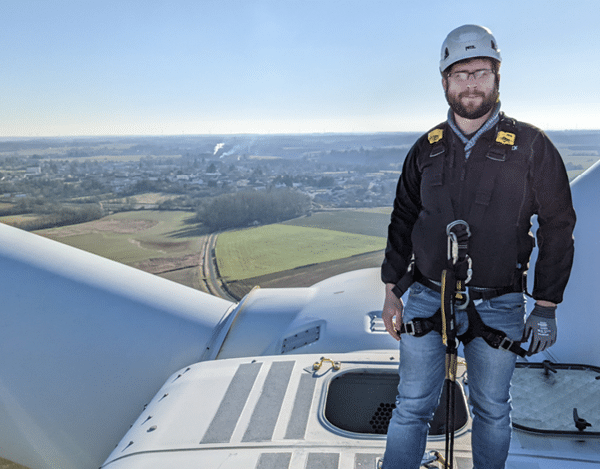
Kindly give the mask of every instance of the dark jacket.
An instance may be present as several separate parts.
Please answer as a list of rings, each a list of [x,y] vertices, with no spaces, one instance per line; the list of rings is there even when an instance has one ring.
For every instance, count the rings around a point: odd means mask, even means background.
[[[471,220],[471,208],[476,197],[489,150],[495,143],[499,124],[479,137],[468,159],[465,159],[464,145],[445,122],[436,127],[443,130],[444,155],[442,184],[433,182],[435,169],[432,146],[428,138],[429,132],[418,140],[407,155],[399,181],[388,231],[388,239],[381,275],[385,283],[396,283],[405,275],[413,254],[416,267],[424,277],[439,281],[442,270],[448,267],[446,225],[457,219],[465,220],[470,224],[469,254],[473,262],[473,276],[469,286],[496,288],[513,285],[527,268],[531,252],[535,244],[531,230],[531,216],[538,215],[539,228],[537,234],[539,253],[535,268],[534,288],[531,295],[536,299],[560,303],[570,274],[574,250],[573,233],[575,217],[567,174],[559,153],[544,132],[530,125],[512,120],[516,141],[506,149],[506,157],[496,177],[489,203],[479,220]],[[503,123],[508,119],[502,115]]]

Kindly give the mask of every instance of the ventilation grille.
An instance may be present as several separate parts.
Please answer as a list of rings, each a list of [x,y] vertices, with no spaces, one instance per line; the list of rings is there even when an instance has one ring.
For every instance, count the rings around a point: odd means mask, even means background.
[[[369,422],[374,434],[386,434],[388,429],[389,423],[391,419],[392,413],[396,406],[395,403],[380,403],[379,406]]]

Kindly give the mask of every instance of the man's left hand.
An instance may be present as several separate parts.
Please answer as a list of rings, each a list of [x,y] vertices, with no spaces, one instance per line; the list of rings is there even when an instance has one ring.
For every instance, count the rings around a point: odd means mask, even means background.
[[[528,352],[528,356],[541,352],[555,343],[557,338],[557,328],[555,312],[557,306],[549,303],[552,306],[543,306],[539,303],[536,303],[535,307],[527,319],[522,341],[527,342],[532,333],[531,343]]]

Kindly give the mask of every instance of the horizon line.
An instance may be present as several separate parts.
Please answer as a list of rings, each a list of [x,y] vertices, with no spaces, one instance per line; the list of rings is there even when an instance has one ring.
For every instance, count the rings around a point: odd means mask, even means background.
[[[186,137],[216,137],[239,136],[299,136],[322,135],[366,135],[389,134],[423,134],[430,129],[425,130],[369,131],[354,131],[304,132],[300,131],[296,132],[234,132],[212,133],[186,133],[178,134],[174,133],[164,134],[116,134],[60,135],[12,136],[0,136],[0,141],[21,140],[52,139],[75,139],[79,138],[83,139],[102,138],[152,138],[159,137],[163,138]],[[600,132],[600,128],[574,129],[541,129],[545,132]]]

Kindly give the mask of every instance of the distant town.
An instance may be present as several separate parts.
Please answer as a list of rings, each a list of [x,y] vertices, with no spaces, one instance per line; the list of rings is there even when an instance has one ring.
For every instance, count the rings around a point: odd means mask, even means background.
[[[148,209],[202,211],[208,200],[243,192],[293,191],[307,197],[302,211],[357,207],[375,207],[391,205],[404,158],[418,136],[414,133],[366,134],[267,135],[135,137],[6,139],[0,143],[0,221],[29,229],[45,228],[94,219],[115,211]],[[551,137],[563,155],[570,177],[577,176],[600,158],[600,131],[550,132]]]

